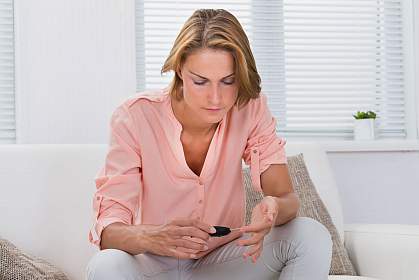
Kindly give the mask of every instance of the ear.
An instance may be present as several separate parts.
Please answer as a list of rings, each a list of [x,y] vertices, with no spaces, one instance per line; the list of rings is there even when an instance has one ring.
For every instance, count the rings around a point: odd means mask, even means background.
[[[182,73],[181,74],[181,69],[180,69],[176,72],[178,76],[178,77],[183,80]]]

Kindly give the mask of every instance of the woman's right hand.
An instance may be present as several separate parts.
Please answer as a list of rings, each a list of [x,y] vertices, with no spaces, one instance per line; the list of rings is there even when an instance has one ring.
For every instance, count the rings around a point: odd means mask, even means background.
[[[215,232],[215,229],[211,226],[197,219],[175,219],[165,224],[152,229],[149,229],[144,232],[144,237],[147,241],[147,252],[163,256],[169,256],[184,259],[191,259],[196,258],[197,253],[207,250],[208,246],[207,242],[210,237],[209,234]]]

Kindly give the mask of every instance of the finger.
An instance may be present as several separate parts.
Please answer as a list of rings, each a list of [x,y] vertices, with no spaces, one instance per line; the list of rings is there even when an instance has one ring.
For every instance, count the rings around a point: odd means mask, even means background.
[[[209,234],[210,233],[215,233],[216,231],[216,229],[212,226],[199,220],[200,219],[195,219],[193,225],[198,228],[204,231]]]
[[[204,251],[208,249],[208,245],[198,243],[186,240],[182,238],[175,240],[174,244],[179,247],[182,247],[195,250]]]
[[[192,224],[191,219],[181,218],[176,218],[172,220],[168,223],[172,225],[184,226],[188,226]]]
[[[179,250],[171,248],[168,249],[170,253],[169,254],[173,257],[174,257],[182,259],[186,259],[195,258],[196,256],[196,254],[192,254],[183,252]]]
[[[173,234],[177,236],[188,236],[201,239],[202,240],[205,242],[210,238],[210,235],[206,232],[193,226],[183,226],[181,227],[177,227],[173,229]]]
[[[252,246],[250,250],[247,252],[247,256],[248,256],[253,259],[253,262],[257,261],[256,260],[260,255],[262,251],[263,247],[263,241],[262,241],[257,244]]]
[[[251,246],[249,250],[247,250],[244,254],[248,256],[252,256],[253,255],[261,249],[263,242],[261,241],[255,244],[256,245]]]
[[[248,246],[253,245],[258,243],[263,239],[263,235],[261,234],[254,234],[251,238],[247,239],[241,239],[238,241],[237,242],[238,245],[243,246]]]
[[[212,226],[197,219],[185,219],[179,218],[171,221],[170,224],[184,227],[189,226],[194,226],[208,233],[214,233],[217,231]]]
[[[276,216],[277,212],[276,208],[271,206],[269,207],[267,207],[266,212],[263,214],[270,220],[274,220],[272,219]]]
[[[264,203],[261,204],[261,209],[262,213],[264,213],[268,211],[267,205]]]
[[[182,238],[189,241],[195,242],[201,244],[207,245],[208,243],[205,241],[199,238],[197,238],[189,236],[183,236]]]
[[[261,251],[261,249],[257,251],[252,257],[253,264],[254,263],[256,263],[257,259],[260,257],[262,249]]]
[[[274,220],[275,214],[276,213],[272,212],[268,211],[266,215],[267,215],[268,220],[271,222]]]
[[[245,233],[248,232],[258,232],[271,228],[272,224],[272,223],[271,223],[267,221],[259,223],[247,225],[240,228],[240,231]]]
[[[176,250],[182,252],[190,254],[196,254],[201,251],[197,250],[181,247],[176,247]]]

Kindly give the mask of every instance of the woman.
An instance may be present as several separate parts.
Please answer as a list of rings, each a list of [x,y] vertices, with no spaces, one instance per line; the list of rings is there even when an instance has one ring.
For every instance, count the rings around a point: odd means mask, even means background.
[[[324,226],[310,218],[296,218],[300,202],[293,190],[287,169],[284,143],[275,133],[276,122],[267,108],[266,96],[260,93],[260,80],[247,37],[237,19],[226,10],[196,10],[182,28],[161,72],[174,71],[175,75],[169,87],[160,91],[144,92],[127,100],[116,109],[111,118],[111,139],[105,165],[96,179],[97,190],[93,203],[96,220],[89,235],[90,241],[101,249],[90,262],[87,269],[88,279],[318,279],[327,280],[331,256],[331,238]],[[253,209],[251,224],[244,226],[244,192],[242,180],[242,159],[250,166],[254,189],[264,192],[265,198]],[[232,233],[219,237],[211,236],[216,225],[232,228]],[[245,261],[249,257],[252,263]]]

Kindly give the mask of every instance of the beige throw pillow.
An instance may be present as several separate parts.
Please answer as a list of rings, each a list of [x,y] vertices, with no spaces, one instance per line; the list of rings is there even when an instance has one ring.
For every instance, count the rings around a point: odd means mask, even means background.
[[[22,252],[18,248],[8,241],[0,238],[0,279],[5,280],[33,280],[37,279],[54,280],[69,280],[63,273],[53,266],[45,261],[38,258],[32,257]]]

